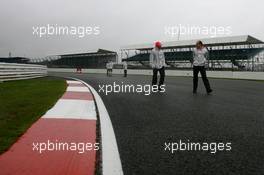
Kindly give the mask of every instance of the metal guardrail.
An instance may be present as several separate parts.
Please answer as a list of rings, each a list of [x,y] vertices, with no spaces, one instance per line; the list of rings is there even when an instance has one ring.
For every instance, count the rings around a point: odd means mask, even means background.
[[[47,75],[47,67],[42,65],[29,64],[25,64],[7,63],[0,63],[0,81],[5,81],[18,80],[35,78],[42,77]]]

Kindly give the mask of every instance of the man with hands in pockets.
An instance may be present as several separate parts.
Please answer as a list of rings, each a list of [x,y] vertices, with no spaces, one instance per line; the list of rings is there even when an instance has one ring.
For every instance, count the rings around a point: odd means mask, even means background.
[[[151,51],[149,60],[150,62],[150,66],[151,66],[153,70],[152,85],[156,85],[157,83],[157,77],[158,71],[160,74],[160,78],[158,86],[158,89],[161,90],[161,86],[164,84],[165,74],[165,66],[166,66],[164,53],[161,50],[162,45],[161,42],[157,41],[156,43],[155,41],[155,46],[152,51]]]

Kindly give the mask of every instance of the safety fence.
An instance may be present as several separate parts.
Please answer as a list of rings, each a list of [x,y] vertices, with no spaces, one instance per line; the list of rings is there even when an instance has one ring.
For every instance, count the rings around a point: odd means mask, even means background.
[[[47,75],[47,67],[42,65],[29,64],[25,64],[7,63],[0,63],[0,81],[8,81],[15,80],[28,79],[42,77]]]

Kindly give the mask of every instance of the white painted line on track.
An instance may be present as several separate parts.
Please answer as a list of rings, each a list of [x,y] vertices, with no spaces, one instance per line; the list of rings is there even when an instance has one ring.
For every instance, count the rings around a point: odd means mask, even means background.
[[[90,90],[86,87],[74,87],[68,86],[66,91],[79,92],[90,92]]]
[[[81,82],[77,81],[67,80],[67,82],[66,80],[67,84],[83,84]]]
[[[74,100],[64,99],[60,99],[55,105],[55,106],[48,111],[47,112],[43,117],[44,118],[54,118],[73,119],[81,119],[96,120],[96,107],[95,109],[94,101],[84,100]]]
[[[74,79],[81,82],[87,86],[88,87],[89,87],[94,96],[97,106],[98,109],[101,128],[101,133],[102,141],[101,139],[102,145],[102,171],[103,175],[123,175],[123,172],[119,153],[117,145],[116,139],[110,118],[106,108],[101,98],[94,88],[88,84],[81,80],[74,78],[70,77],[68,78]]]

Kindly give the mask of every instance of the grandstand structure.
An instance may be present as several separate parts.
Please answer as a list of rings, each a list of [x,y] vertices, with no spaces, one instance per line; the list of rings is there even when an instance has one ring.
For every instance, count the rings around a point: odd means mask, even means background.
[[[47,67],[56,68],[105,68],[106,63],[112,61],[112,62],[116,62],[117,57],[117,53],[116,52],[102,49],[98,49],[98,51],[94,52],[82,53],[70,54],[66,54],[53,56],[49,56],[39,64],[43,64],[49,66]]]
[[[209,59],[208,61],[209,69],[214,70],[231,70],[229,69],[236,70],[260,71],[264,71],[264,42],[256,38],[249,35],[245,35],[241,36],[237,36],[223,37],[200,39],[206,46],[209,51]],[[172,69],[190,69],[192,65],[190,61],[193,56],[193,52],[192,52],[195,47],[197,40],[182,40],[178,41],[162,42],[162,49],[165,55],[167,65]],[[150,52],[153,48],[153,44],[143,44],[141,45],[137,45],[125,46],[121,48],[121,57],[122,61],[127,61],[130,67],[141,68],[149,68],[149,56]]]
[[[29,63],[30,59],[29,58],[21,57],[0,57],[0,62],[11,63],[23,63],[24,64]]]

